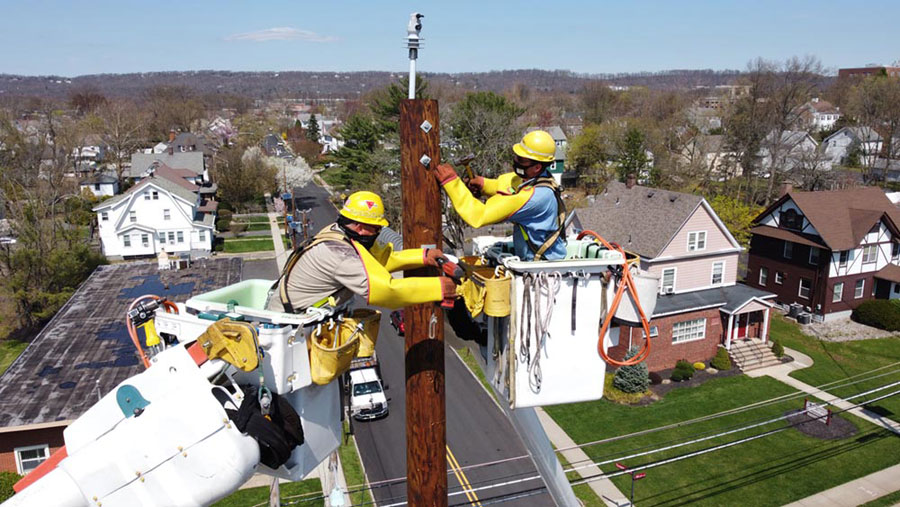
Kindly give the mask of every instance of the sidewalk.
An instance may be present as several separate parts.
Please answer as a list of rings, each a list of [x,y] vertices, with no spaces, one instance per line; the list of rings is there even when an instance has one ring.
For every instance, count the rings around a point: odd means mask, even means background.
[[[280,226],[278,214],[271,212],[268,215],[275,252],[275,257],[278,271],[281,272],[287,259],[291,252],[285,249],[282,239],[283,234]]]
[[[810,496],[788,505],[794,506],[847,505],[859,505],[900,490],[900,464],[885,469]],[[788,375],[795,370],[812,366],[813,360],[808,356],[798,351],[785,347],[786,354],[794,358],[793,362],[750,371],[745,374],[752,377],[770,376],[790,386],[833,405],[867,421],[900,435],[900,423],[881,416],[861,407],[851,408],[854,404],[821,391]]]

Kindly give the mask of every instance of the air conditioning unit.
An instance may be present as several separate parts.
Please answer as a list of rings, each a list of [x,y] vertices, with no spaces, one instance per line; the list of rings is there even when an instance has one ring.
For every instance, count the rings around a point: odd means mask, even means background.
[[[664,288],[664,292],[667,296],[668,295],[674,294],[674,287],[666,287]]]

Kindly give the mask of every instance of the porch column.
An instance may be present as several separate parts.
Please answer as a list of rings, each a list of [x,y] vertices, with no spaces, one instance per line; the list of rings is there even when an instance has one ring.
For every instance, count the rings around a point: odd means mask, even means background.
[[[767,343],[768,335],[768,331],[769,315],[771,308],[767,308],[763,311],[764,313],[764,318],[761,333],[762,342]]]
[[[734,314],[729,314],[727,329],[726,340],[725,346],[727,350],[730,350],[732,341],[733,328],[734,320]]]

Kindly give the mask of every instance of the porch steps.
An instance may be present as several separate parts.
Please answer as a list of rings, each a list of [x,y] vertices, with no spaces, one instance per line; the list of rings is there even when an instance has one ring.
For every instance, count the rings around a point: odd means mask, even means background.
[[[732,361],[740,370],[745,372],[751,370],[781,364],[781,361],[775,356],[770,347],[770,343],[766,343],[758,339],[746,339],[742,340],[736,340],[732,342],[731,350],[729,351]]]

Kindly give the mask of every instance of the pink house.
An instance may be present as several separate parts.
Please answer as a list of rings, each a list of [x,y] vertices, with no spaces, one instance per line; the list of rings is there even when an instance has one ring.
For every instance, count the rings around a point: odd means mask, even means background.
[[[759,342],[767,341],[773,294],[737,282],[737,264],[742,248],[718,217],[707,201],[699,196],[640,186],[611,182],[590,207],[576,210],[575,229],[588,229],[640,256],[642,269],[660,276],[660,294],[651,323],[652,352],[646,363],[651,371],[673,368],[677,360],[706,361],[714,356],[720,344],[732,352],[736,343],[755,339]],[[620,326],[613,334],[613,357],[623,357],[630,346],[641,344],[643,329]]]

